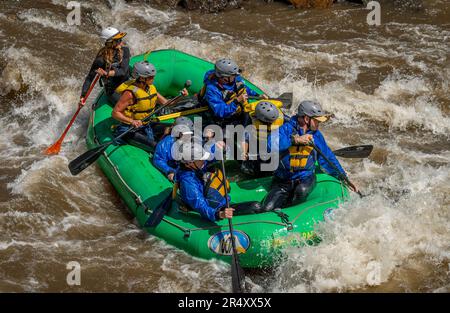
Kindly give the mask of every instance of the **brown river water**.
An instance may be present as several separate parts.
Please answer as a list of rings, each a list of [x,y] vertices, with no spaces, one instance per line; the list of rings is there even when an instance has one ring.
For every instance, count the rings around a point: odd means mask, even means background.
[[[317,231],[324,241],[318,246],[286,250],[287,260],[274,270],[247,272],[247,285],[250,292],[412,292],[450,292],[450,101],[449,97],[450,13],[448,0],[424,0],[421,9],[407,4],[395,6],[386,1],[381,3],[381,26],[369,26],[366,22],[368,10],[361,6],[340,2],[325,10],[295,10],[286,4],[249,0],[241,9],[210,15],[122,1],[81,1],[81,26],[69,26],[66,21],[66,0],[2,0],[0,11],[0,248],[0,292],[57,292],[85,291],[174,292],[226,292],[231,290],[230,267],[223,262],[199,260],[142,231],[127,211],[116,192],[96,165],[73,178],[67,168],[68,162],[86,150],[84,139],[89,113],[87,109],[83,110],[68,135],[59,156],[46,157],[41,152],[57,139],[75,110],[83,79],[101,43],[98,34],[102,27],[115,26],[128,33],[126,41],[134,55],[156,49],[175,48],[208,60],[226,56],[233,58],[245,69],[245,76],[273,96],[293,91],[295,103],[307,98],[316,98],[336,117],[322,128],[330,146],[334,148],[360,144],[372,144],[376,147],[369,159],[340,159],[350,176],[368,196],[362,199],[354,197],[335,212],[333,219],[319,225]],[[75,260],[81,264],[81,286],[68,286],[66,264]]]

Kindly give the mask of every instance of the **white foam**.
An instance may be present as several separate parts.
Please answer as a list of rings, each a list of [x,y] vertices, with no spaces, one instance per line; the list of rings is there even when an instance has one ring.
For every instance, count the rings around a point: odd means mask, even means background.
[[[54,14],[49,11],[45,12],[35,9],[28,9],[17,14],[18,17],[26,23],[33,23],[59,31],[71,33],[75,33],[79,32],[78,25],[69,25],[65,19],[61,20],[58,19],[58,15]]]
[[[53,168],[55,168],[55,165],[67,162],[66,158],[60,156],[56,156],[51,158],[44,158],[31,164],[30,168],[26,170],[24,169],[21,170],[21,174],[12,182],[8,183],[7,186],[10,190],[12,194],[21,195],[28,197],[30,201],[33,200],[34,192],[41,184],[48,182],[48,177],[42,175],[43,171]]]
[[[427,255],[428,262],[441,264],[449,261],[450,239],[449,205],[444,202],[445,196],[436,197],[439,188],[448,188],[445,184],[450,178],[450,167],[432,168],[421,164],[411,167],[407,166],[396,168],[395,172],[386,176],[381,185],[391,190],[405,189],[409,192],[394,202],[375,189],[371,190],[372,195],[363,199],[355,199],[334,211],[333,218],[319,225],[317,229],[323,241],[319,246],[287,250],[288,260],[279,270],[280,278],[273,287],[277,291],[302,292],[309,291],[345,291],[377,285],[387,282],[397,269],[416,256]],[[392,169],[385,169],[386,173]]]

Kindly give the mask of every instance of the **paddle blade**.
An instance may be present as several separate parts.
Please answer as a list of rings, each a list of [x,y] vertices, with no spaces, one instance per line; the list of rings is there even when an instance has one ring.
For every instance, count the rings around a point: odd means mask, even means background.
[[[171,208],[172,200],[172,190],[169,195],[162,202],[158,207],[154,209],[152,213],[145,223],[143,227],[156,227],[160,223],[164,216],[169,210]]]
[[[78,174],[90,165],[95,162],[106,149],[112,142],[105,144],[89,150],[70,162],[68,166],[71,173],[74,176]]]
[[[353,146],[340,149],[333,151],[333,153],[337,156],[345,158],[364,158],[368,157],[371,153],[373,149],[373,145],[362,145],[358,146]]]
[[[277,99],[283,103],[283,108],[287,109],[291,108],[293,101],[293,94],[292,92],[288,92],[280,95]]]
[[[245,280],[245,275],[243,270],[240,265],[237,254],[233,252],[232,259],[231,269],[232,281],[232,292],[235,293],[243,293],[245,288],[244,284]]]
[[[59,153],[61,149],[62,140],[59,140],[56,142],[51,146],[46,149],[43,153],[47,155],[52,155],[59,154]]]

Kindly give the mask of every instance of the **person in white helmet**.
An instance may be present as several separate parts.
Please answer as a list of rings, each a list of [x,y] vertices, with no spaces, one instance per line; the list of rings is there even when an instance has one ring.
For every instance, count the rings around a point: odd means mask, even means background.
[[[84,82],[80,98],[80,104],[85,102],[84,101],[85,96],[94,78],[97,73],[101,75],[101,83],[104,87],[108,99],[112,104],[116,103],[120,95],[114,93],[115,89],[122,83],[128,80],[130,74],[129,70],[130,52],[129,48],[124,43],[122,39],[126,36],[126,32],[121,32],[117,29],[112,27],[106,27],[102,32],[100,36],[104,41],[104,46],[99,51]]]

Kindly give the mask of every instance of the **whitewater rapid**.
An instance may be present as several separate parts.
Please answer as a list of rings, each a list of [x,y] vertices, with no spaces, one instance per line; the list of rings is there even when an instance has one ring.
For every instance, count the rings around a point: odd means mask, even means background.
[[[98,31],[103,27],[115,26],[128,33],[126,41],[134,55],[157,49],[174,48],[211,61],[224,56],[236,59],[244,69],[244,75],[272,96],[287,92],[294,92],[294,104],[304,99],[317,99],[336,116],[323,129],[329,145],[334,148],[360,144],[372,144],[376,147],[369,159],[359,160],[341,159],[342,165],[367,197],[360,199],[356,196],[336,210],[329,220],[316,226],[323,241],[319,246],[285,250],[288,260],[268,274],[252,273],[247,277],[251,291],[283,292],[372,291],[449,291],[450,227],[450,121],[448,41],[450,32],[448,23],[434,23],[440,1],[431,2],[426,21],[422,15],[413,20],[387,21],[379,28],[369,32],[361,17],[362,8],[341,4],[331,11],[293,12],[277,3],[255,12],[242,28],[230,23],[248,15],[237,11],[205,17],[199,14],[151,7],[143,4],[111,1],[112,7],[93,1],[82,2],[90,17],[80,26],[68,26],[65,20],[65,1],[53,0],[46,8],[34,8],[32,1],[24,1],[20,9],[10,2],[0,15],[1,70],[0,97],[2,104],[0,122],[0,189],[0,291],[145,291],[168,292],[230,291],[229,266],[220,262],[195,259],[140,230],[112,187],[96,166],[92,166],[76,177],[71,176],[67,168],[68,162],[85,151],[84,137],[93,96],[68,133],[59,156],[46,157],[41,152],[56,140],[76,109],[82,82],[99,47]],[[65,283],[66,263],[77,259],[83,267],[83,284],[75,290]],[[353,20],[352,26],[345,26],[348,19]],[[296,106],[286,113],[296,112]],[[209,19],[217,19],[216,26]]]

